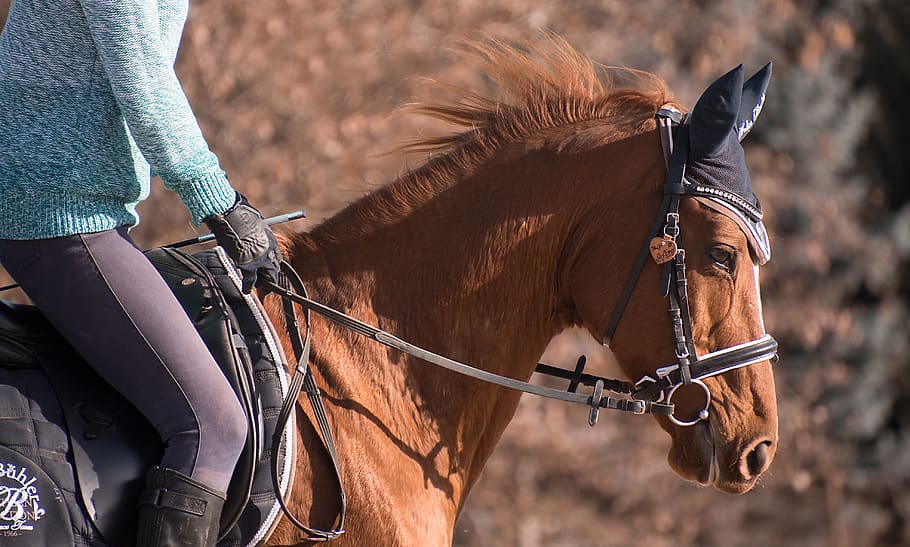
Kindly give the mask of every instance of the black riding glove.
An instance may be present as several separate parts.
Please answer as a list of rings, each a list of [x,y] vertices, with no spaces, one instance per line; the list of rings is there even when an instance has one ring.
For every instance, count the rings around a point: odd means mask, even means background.
[[[282,257],[272,230],[263,220],[262,215],[238,192],[237,200],[233,206],[223,213],[208,216],[202,220],[214,235],[217,242],[226,252],[240,270],[242,275],[242,291],[248,294],[258,281],[264,280],[274,282],[278,281]]]

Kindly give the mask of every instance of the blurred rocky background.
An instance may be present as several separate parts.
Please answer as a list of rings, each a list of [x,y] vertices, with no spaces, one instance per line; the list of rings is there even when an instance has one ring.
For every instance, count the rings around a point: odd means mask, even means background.
[[[745,145],[755,187],[765,205],[775,258],[762,272],[766,325],[782,344],[777,373],[782,435],[774,465],[754,491],[734,498],[681,481],[666,465],[667,436],[648,418],[603,413],[596,428],[588,428],[584,410],[526,397],[456,528],[456,546],[758,545],[861,546],[910,544],[910,270],[910,157],[900,131],[910,123],[910,4],[903,0],[687,0],[683,1],[557,0],[193,0],[177,69],[208,139],[235,184],[269,215],[305,207],[310,217],[286,229],[308,229],[358,197],[426,159],[384,154],[399,142],[418,134],[447,130],[425,120],[392,115],[399,105],[422,93],[421,76],[490,91],[490,84],[449,50],[459,38],[490,36],[512,39],[536,38],[540,29],[553,30],[599,62],[651,70],[666,79],[678,98],[690,107],[708,82],[742,61],[750,72],[773,59],[774,73],[764,112]],[[144,247],[182,239],[194,232],[182,205],[159,185],[141,209],[143,223],[133,234]],[[552,348],[546,358],[571,365],[581,345],[594,361],[608,363],[600,350],[576,333]],[[5,18],[9,0],[0,0],[0,22]]]

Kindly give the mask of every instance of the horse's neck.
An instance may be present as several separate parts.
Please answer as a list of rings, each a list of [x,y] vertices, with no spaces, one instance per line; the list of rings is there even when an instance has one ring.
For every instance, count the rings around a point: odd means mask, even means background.
[[[534,180],[508,181],[503,173],[488,169],[396,214],[395,208],[406,209],[386,194],[370,197],[316,232],[310,257],[324,266],[313,281],[325,286],[325,298],[346,309],[361,309],[366,319],[380,321],[385,329],[401,338],[499,373],[526,376],[555,330],[568,325],[553,322],[552,312],[558,307],[554,281],[559,265],[559,256],[572,225],[570,201],[545,172]],[[541,157],[537,161],[546,166],[548,159]],[[525,165],[535,160],[524,158]]]
[[[299,239],[294,259],[316,298],[412,343],[493,372],[521,379],[528,378],[549,340],[575,320],[556,290],[564,265],[566,241],[576,234],[580,198],[572,193],[590,191],[584,187],[562,188],[558,180],[567,173],[551,153],[528,154],[519,161],[484,170],[396,216],[393,198],[382,194],[367,198],[312,234]],[[517,406],[519,394],[445,372],[419,360],[407,358],[340,329],[323,330],[317,322],[314,341],[317,357],[328,370],[320,371],[330,396],[354,401],[348,408],[359,408],[382,426],[378,429],[416,458],[428,458],[444,479],[456,484],[455,503],[462,503],[461,494],[471,486]],[[606,176],[596,183],[607,184]]]

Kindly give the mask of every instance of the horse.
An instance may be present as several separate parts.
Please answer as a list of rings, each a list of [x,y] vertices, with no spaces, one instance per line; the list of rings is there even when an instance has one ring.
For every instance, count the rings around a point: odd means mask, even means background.
[[[687,347],[696,355],[735,353],[766,336],[761,306],[754,218],[751,231],[707,194],[679,193],[673,227],[665,225],[663,207],[668,171],[655,114],[663,108],[682,113],[661,79],[644,71],[601,67],[558,37],[540,43],[516,45],[494,40],[469,43],[465,51],[501,89],[501,100],[461,89],[454,100],[412,104],[405,109],[462,126],[461,132],[404,143],[402,150],[429,153],[428,162],[361,198],[309,231],[280,234],[284,255],[301,277],[312,299],[432,351],[506,377],[528,381],[550,339],[571,326],[606,341],[629,379],[667,378],[666,365],[681,375]],[[340,472],[348,493],[348,521],[337,545],[451,545],[456,518],[517,407],[522,393],[444,370],[358,334],[319,315],[313,315],[311,368],[337,442]],[[674,403],[673,416],[654,415],[672,441],[667,461],[683,479],[735,494],[748,492],[772,462],[778,441],[778,415],[771,359],[767,351],[742,366],[738,364],[658,391]],[[330,527],[339,510],[332,464],[323,451],[311,412],[301,399],[295,408],[297,459],[293,490],[286,501],[289,511],[314,526]],[[763,101],[770,65],[758,92],[742,82],[741,71],[709,87],[689,117],[689,156],[705,157],[704,135],[718,128],[742,157],[737,135],[748,131]],[[635,260],[653,235],[649,221],[656,216],[664,233],[650,243],[686,249],[681,269],[646,258],[635,276]],[[667,276],[677,285],[681,274],[692,331],[683,337],[667,306]],[[308,545],[308,538],[284,518],[266,545]],[[276,325],[285,323],[279,296],[264,296],[264,307]],[[730,171],[741,164],[719,161],[712,168]]]

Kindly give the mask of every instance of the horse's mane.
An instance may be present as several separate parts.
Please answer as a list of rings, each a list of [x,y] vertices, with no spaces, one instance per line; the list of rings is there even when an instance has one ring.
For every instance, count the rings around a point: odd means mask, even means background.
[[[654,115],[661,105],[671,102],[665,83],[656,75],[636,69],[598,65],[556,34],[546,34],[541,42],[512,44],[500,40],[464,41],[458,51],[465,57],[478,61],[483,74],[497,84],[501,98],[491,98],[454,85],[428,80],[455,99],[408,103],[400,108],[401,112],[425,115],[467,129],[443,136],[416,138],[397,147],[395,151],[405,153],[422,152],[434,155],[426,164],[403,175],[394,183],[349,207],[317,230],[334,239],[347,229],[370,230],[359,221],[360,228],[352,228],[351,220],[366,217],[376,226],[412,210],[508,145],[521,142],[542,131],[585,122],[595,122],[596,141],[605,143],[654,128]]]
[[[611,125],[636,126],[652,120],[658,108],[669,101],[666,86],[662,80],[649,72],[621,67],[609,67],[596,64],[557,35],[547,34],[544,42],[513,45],[496,39],[482,42],[465,41],[459,52],[478,61],[484,74],[498,85],[502,99],[489,98],[450,84],[430,81],[456,95],[455,100],[432,103],[411,103],[402,107],[401,111],[425,115],[469,129],[465,132],[436,137],[423,137],[404,143],[398,150],[409,152],[451,153],[472,143],[481,145],[478,149],[489,149],[522,139],[535,132],[555,127],[595,120],[606,120]]]

